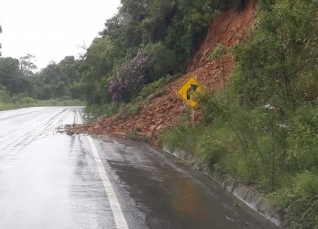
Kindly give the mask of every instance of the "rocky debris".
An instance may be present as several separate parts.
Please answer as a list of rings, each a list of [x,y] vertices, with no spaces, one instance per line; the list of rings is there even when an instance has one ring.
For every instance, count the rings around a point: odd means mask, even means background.
[[[64,133],[66,128],[68,128],[68,126],[66,125],[64,126],[59,126],[55,129],[56,133]]]
[[[255,17],[254,13],[257,0],[251,0],[245,10],[239,13],[234,10],[229,10],[221,14],[211,25],[208,36],[197,53],[192,59],[188,68],[188,72],[174,81],[166,85],[161,96],[155,98],[150,102],[144,106],[138,115],[131,116],[124,119],[117,115],[103,119],[99,122],[73,126],[67,128],[67,134],[76,134],[83,133],[95,135],[109,135],[124,138],[128,138],[129,135],[133,135],[149,141],[154,145],[157,145],[157,136],[168,127],[173,125],[177,120],[178,116],[186,110],[184,103],[175,93],[179,88],[190,76],[194,76],[205,86],[208,91],[218,90],[226,85],[226,80],[234,68],[235,63],[231,54],[227,51],[221,59],[216,60],[209,62],[207,59],[217,44],[221,44],[225,47],[230,48],[239,42],[239,40],[247,34],[249,28],[255,24]],[[198,114],[195,118],[199,118]]]

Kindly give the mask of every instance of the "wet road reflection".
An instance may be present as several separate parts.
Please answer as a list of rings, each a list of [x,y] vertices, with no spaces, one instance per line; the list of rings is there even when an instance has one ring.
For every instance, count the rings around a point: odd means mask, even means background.
[[[104,184],[111,186],[116,195],[124,217],[130,229],[270,229],[275,227],[270,225],[255,213],[235,206],[236,200],[216,184],[200,173],[182,165],[175,164],[165,155],[156,151],[141,143],[119,140],[115,140],[105,137],[96,137],[93,142],[97,147],[97,155],[92,153],[91,143],[85,135],[71,136],[55,131],[57,127],[66,124],[78,123],[82,121],[83,108],[65,107],[42,107],[0,112],[0,229],[118,229],[112,201],[113,196],[108,193]],[[101,178],[100,164],[106,173],[109,181],[105,183],[105,177]],[[98,155],[102,161],[97,160]]]
[[[216,184],[209,180],[205,183],[201,182],[201,179],[205,180],[208,178],[198,172],[184,166],[171,163],[170,159],[140,143],[119,140],[110,144],[109,139],[99,138],[99,149],[104,160],[116,174],[119,180],[129,192],[129,196],[138,203],[137,207],[140,211],[145,213],[146,227],[150,228],[181,229],[237,229],[244,228],[259,229],[261,228],[268,229],[277,227],[267,224],[267,221],[257,216],[255,212],[245,210],[235,206],[236,200]]]
[[[76,108],[30,108],[29,112],[17,110],[12,112],[12,120],[9,116],[10,112],[0,113],[0,127],[6,126],[0,129],[0,135],[5,136],[9,131],[11,137],[0,142],[0,228],[7,229],[68,229],[115,228],[112,213],[100,178],[86,136],[69,136],[55,132],[57,127],[61,125],[80,121],[82,109]]]

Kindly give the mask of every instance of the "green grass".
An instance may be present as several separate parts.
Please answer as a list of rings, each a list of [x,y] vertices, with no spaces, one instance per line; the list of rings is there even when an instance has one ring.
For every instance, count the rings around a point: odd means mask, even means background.
[[[137,100],[145,99],[147,98],[151,100],[152,99],[157,96],[156,95],[158,92],[160,95],[160,89],[161,89],[167,84],[177,77],[168,75],[166,76],[161,78],[154,82],[149,84],[142,88],[142,89],[137,98]]]
[[[22,97],[24,98],[19,98],[18,100],[7,102],[0,102],[0,111],[7,110],[22,108],[30,107],[49,106],[85,106],[85,103],[79,100],[60,100],[56,99],[46,100],[38,100],[28,97]]]
[[[263,195],[267,196],[277,205],[281,207],[285,217],[285,221],[293,228],[317,229],[318,221],[318,157],[317,153],[318,145],[318,107],[316,103],[305,103],[295,110],[286,110],[285,115],[289,118],[283,121],[279,110],[266,106],[249,110],[233,105],[233,99],[229,100],[232,105],[227,103],[226,98],[221,93],[203,104],[203,119],[193,127],[190,121],[190,113],[183,117],[177,125],[166,130],[160,137],[161,142],[173,149],[181,149],[197,157],[197,164],[204,169],[208,168],[211,173],[220,178],[235,178],[239,181],[257,188]]]

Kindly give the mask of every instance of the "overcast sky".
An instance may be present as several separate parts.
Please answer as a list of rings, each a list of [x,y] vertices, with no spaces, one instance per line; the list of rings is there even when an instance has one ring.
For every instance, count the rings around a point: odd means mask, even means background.
[[[34,55],[37,60],[36,64],[39,68],[43,68],[52,60],[58,62],[66,56],[71,55],[77,56],[78,53],[83,52],[79,47],[85,43],[88,47],[101,30],[103,30],[106,19],[110,18],[117,13],[120,4],[120,0],[0,0],[0,24],[2,27],[2,34],[0,34],[0,42],[2,46],[1,52],[3,57],[9,57],[19,58],[28,54]]]

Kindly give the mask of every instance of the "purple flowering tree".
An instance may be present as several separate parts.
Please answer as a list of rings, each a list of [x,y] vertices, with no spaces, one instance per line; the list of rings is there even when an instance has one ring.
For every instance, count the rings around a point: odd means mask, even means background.
[[[142,87],[146,80],[147,73],[150,71],[151,62],[143,50],[140,50],[134,58],[127,63],[121,66],[117,69],[116,78],[109,83],[108,91],[111,93],[113,101],[120,102],[128,102],[133,96],[137,94]]]

